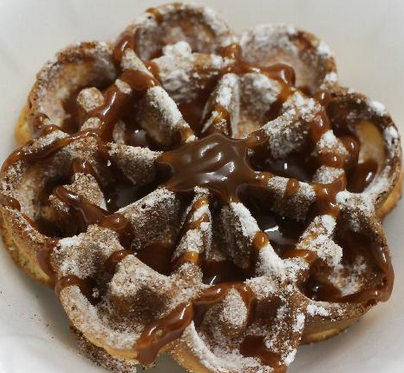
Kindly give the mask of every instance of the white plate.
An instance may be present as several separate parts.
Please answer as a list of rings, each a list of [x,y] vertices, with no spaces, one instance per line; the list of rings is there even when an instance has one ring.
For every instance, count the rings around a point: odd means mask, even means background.
[[[239,30],[261,23],[282,22],[291,23],[315,33],[329,44],[336,57],[342,83],[353,87],[382,102],[387,106],[400,129],[404,134],[404,1],[359,0],[317,1],[288,0],[266,1],[252,0],[235,2],[207,0],[203,2],[221,11],[232,27]],[[15,145],[13,135],[14,125],[38,70],[57,50],[72,42],[95,39],[106,40],[114,38],[133,17],[158,1],[112,0],[58,0],[1,0],[0,5],[0,159],[4,159]],[[0,250],[0,373],[40,372],[44,373],[85,372],[90,373],[103,371],[78,355],[68,329],[66,317],[51,291],[36,284],[15,267],[4,250]],[[396,271],[396,285],[390,301],[377,307],[347,333],[322,344],[301,348],[289,373],[344,373],[348,372],[391,373],[403,372],[404,360],[404,251],[402,245],[404,238],[404,203],[386,219],[385,226],[393,254],[393,260]],[[167,358],[160,358],[159,367],[150,372],[185,372]]]

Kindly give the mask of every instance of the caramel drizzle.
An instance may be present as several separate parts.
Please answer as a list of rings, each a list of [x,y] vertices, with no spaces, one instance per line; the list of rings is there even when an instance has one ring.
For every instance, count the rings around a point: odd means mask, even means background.
[[[259,66],[258,64],[252,63],[243,58],[241,46],[237,43],[232,43],[221,52],[222,56],[233,61],[229,65],[217,72],[215,83],[225,74],[232,74],[241,75],[251,73],[257,73],[262,74],[270,79],[275,80],[282,84],[282,90],[279,98],[277,102],[273,104],[268,116],[273,117],[278,116],[283,102],[294,92],[295,78],[295,73],[293,68],[288,65],[280,63],[268,66]],[[232,128],[230,120],[230,114],[226,108],[220,105],[215,105],[212,110],[209,116],[216,112],[215,117],[208,127],[202,129],[201,135],[205,136],[217,131],[221,132],[225,132],[221,126],[224,121],[226,132],[230,137],[232,134]]]
[[[240,353],[245,357],[254,357],[259,358],[264,365],[272,366],[274,373],[283,373],[287,371],[287,366],[283,362],[279,355],[271,351],[266,347],[264,337],[258,336],[247,336],[243,341],[240,348]]]
[[[248,185],[262,185],[263,181],[263,174],[253,170],[247,158],[247,152],[257,141],[252,138],[241,140],[229,138],[220,133],[213,133],[212,135],[192,143],[186,144],[177,149],[163,153],[157,160],[157,164],[163,169],[168,167],[171,176],[166,184],[167,188],[177,193],[193,191],[196,186],[206,187],[215,194],[225,203],[232,201],[239,201],[239,192],[241,187]]]
[[[51,143],[43,147],[39,148],[30,148],[34,141],[27,142],[26,147],[16,149],[14,152],[12,152],[2,165],[1,172],[4,175],[7,171],[9,167],[18,161],[31,162],[37,161],[44,160],[52,156],[56,153],[69,145],[75,141],[89,137],[97,137],[97,132],[92,130],[90,131],[86,131],[80,132],[74,135],[62,138],[57,139]],[[58,131],[60,129],[57,127]],[[52,128],[56,126],[52,126]]]
[[[89,279],[84,279],[86,280],[81,279],[74,275],[69,275],[62,278],[56,283],[55,290],[56,295],[59,297],[61,292],[63,289],[68,287],[75,286],[79,287],[79,288],[81,292],[87,299],[92,300],[92,293],[93,289],[91,285],[91,280]]]
[[[167,188],[180,192],[191,190],[195,186],[205,186],[218,195],[226,202],[238,200],[239,188],[249,184],[263,186],[271,175],[255,172],[247,162],[247,152],[255,143],[248,140],[233,140],[214,133],[205,141],[183,146],[179,152],[169,152],[161,156],[158,162],[170,166],[173,174],[167,184]],[[127,108],[148,89],[160,84],[156,77],[139,71],[127,70],[121,74],[120,79],[129,85],[133,92],[129,95],[121,92],[115,84],[106,90],[104,95],[105,103],[91,112],[88,116],[99,118],[102,124],[99,130],[79,132],[75,135],[56,140],[51,144],[41,149],[18,149],[9,156],[2,166],[3,175],[10,165],[20,160],[28,162],[46,159],[79,138],[94,136],[108,142],[112,139],[113,127]],[[179,337],[187,326],[209,307],[222,299],[232,285],[238,288],[245,285],[234,285],[224,284],[210,289],[194,302],[179,307],[166,317],[147,327],[136,345],[139,361],[145,364],[152,362],[161,347]],[[228,73],[243,74],[253,72],[259,72],[284,84],[278,101],[271,109],[269,116],[278,116],[283,102],[294,92],[295,76],[293,69],[287,65],[279,64],[267,67],[259,67],[243,60],[240,45],[232,44],[224,50],[223,55],[234,60],[233,64],[220,72],[219,76]],[[90,224],[98,224],[116,231],[120,236],[131,237],[127,230],[129,225],[125,218],[118,214],[111,215],[106,211],[86,201],[63,187],[56,187],[55,194],[69,206],[71,210],[85,228]],[[391,291],[392,281],[392,271],[390,262],[386,259],[387,255],[379,245],[371,250],[378,265],[386,275],[385,288],[369,290],[343,298],[335,298],[339,301],[360,301],[372,298],[386,299]],[[346,188],[346,177],[345,175],[330,184],[313,185],[317,196],[315,208],[321,214],[329,214],[337,218],[339,211],[335,198],[336,194]],[[278,356],[266,350],[261,337],[247,337],[241,348],[243,355],[258,357],[266,364],[271,365],[277,373],[285,371]],[[328,98],[323,92],[321,97],[317,97],[324,107],[320,116],[310,123],[312,142],[316,143],[325,132],[331,128],[325,109]],[[51,253],[57,245],[57,241],[50,240],[38,254],[38,259],[43,271],[54,281],[55,274],[50,263]],[[55,290],[58,294],[64,287],[77,285],[86,296],[91,297],[91,287],[88,280],[82,280],[72,275],[62,278],[57,282]],[[374,166],[367,164],[358,169],[361,180],[348,187],[355,191],[362,191],[375,175]],[[134,37],[126,36],[118,42],[113,53],[115,63],[119,66],[126,48],[136,49]],[[45,116],[41,115],[33,120],[33,133],[43,136],[60,129],[53,125],[44,125]],[[349,162],[334,154],[320,154],[317,160],[318,164],[333,167],[342,167]],[[113,272],[120,261],[133,251],[127,250],[115,252],[106,263],[107,270]],[[226,121],[227,131],[231,135],[230,115],[224,107],[214,107],[219,114],[214,121],[214,125],[218,125],[221,121]],[[19,202],[11,197],[0,194],[0,205],[18,210],[22,209]],[[218,179],[210,174],[215,156],[221,156],[222,173]],[[300,249],[288,254],[291,258],[298,256],[313,264],[317,258],[311,254]],[[290,178],[284,195],[289,198],[295,194],[300,186],[298,181]],[[188,150],[195,151],[195,146],[199,163],[191,166],[197,170],[192,170],[186,160]],[[355,151],[355,142],[349,139],[344,142],[353,159]],[[263,247],[268,238],[259,235],[254,239],[256,248]],[[157,23],[161,23],[163,18],[156,8],[152,8],[147,11],[154,16]],[[145,64],[153,75],[157,76],[158,68],[152,61]],[[92,173],[84,164],[73,166],[77,172]],[[198,253],[187,253],[187,260],[197,263],[199,259]],[[224,146],[225,150],[211,153],[212,142]],[[190,178],[185,180],[183,169],[190,171]],[[192,133],[191,129],[182,135],[184,140]],[[237,154],[236,159],[239,163],[234,160],[232,154]],[[205,216],[197,224],[207,220]]]
[[[182,304],[177,307],[166,316],[146,326],[134,347],[137,354],[136,359],[143,365],[149,365],[154,362],[159,351],[165,346],[171,342],[180,338],[186,328],[194,321],[196,328],[200,325],[207,310],[224,299],[228,292],[233,288],[237,290],[245,303],[249,314],[252,313],[255,297],[252,291],[247,285],[240,283],[235,283],[231,284],[227,283],[211,287],[203,292],[198,298],[189,303]]]
[[[276,64],[268,66],[261,66],[252,63],[244,59],[242,55],[242,47],[237,43],[232,43],[224,49],[222,55],[234,61],[234,62],[222,70],[221,75],[229,73],[240,75],[250,73],[259,73],[264,75],[273,80],[276,80],[288,86],[293,86],[295,83],[295,74],[294,70],[291,66],[284,64]]]
[[[106,142],[111,141],[114,127],[116,123],[127,109],[134,101],[134,99],[139,97],[144,94],[144,92],[150,88],[160,85],[158,81],[150,74],[137,70],[125,70],[121,75],[119,79],[125,83],[128,84],[132,91],[132,93],[128,94],[121,91],[115,83],[107,89],[104,94],[104,104],[103,104],[89,113],[87,119],[93,117],[99,118],[102,123],[100,130],[99,129],[101,139]]]
[[[2,193],[0,193],[0,205],[4,207],[8,207],[15,210],[19,211],[21,210],[21,206],[19,202],[19,201],[12,197],[6,195]]]
[[[154,17],[157,23],[160,24],[162,23],[164,18],[162,14],[161,14],[157,8],[153,7],[152,7],[148,9],[147,8],[146,12],[152,14]]]
[[[310,275],[303,287],[305,293],[311,298],[325,301],[345,303],[349,302],[356,303],[372,304],[376,302],[388,300],[392,291],[394,280],[394,272],[391,263],[390,257],[384,246],[376,242],[372,241],[364,235],[349,232],[344,235],[342,246],[347,250],[346,255],[356,255],[361,249],[363,253],[371,254],[370,260],[375,263],[380,271],[380,284],[376,288],[364,289],[352,294],[346,295],[342,295],[341,291],[330,282],[323,279],[317,279],[316,272],[316,265],[310,269]],[[295,250],[299,252],[304,250]]]
[[[110,273],[110,274],[114,274],[116,272],[116,268],[118,264],[128,256],[134,253],[133,252],[132,250],[118,250],[120,251],[116,251],[110,255],[105,264],[106,271]]]

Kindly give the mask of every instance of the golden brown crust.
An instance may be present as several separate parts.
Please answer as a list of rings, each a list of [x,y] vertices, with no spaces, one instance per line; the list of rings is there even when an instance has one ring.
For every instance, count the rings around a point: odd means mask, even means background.
[[[135,373],[137,363],[134,361],[132,362],[127,359],[123,359],[118,357],[113,357],[102,348],[98,347],[91,343],[75,328],[71,324],[70,329],[72,334],[75,339],[81,353],[88,358],[98,365],[102,367],[115,373]]]
[[[28,107],[29,106],[25,105],[22,110],[15,128],[15,135],[18,146],[22,146],[26,143],[31,139],[32,139],[32,135],[31,130],[29,126],[28,115]]]
[[[3,218],[1,216],[0,221],[0,229],[4,245],[4,246],[10,255],[15,264],[20,268],[27,274],[35,280],[42,284],[49,285],[49,278],[43,272],[40,268],[37,261],[32,259],[33,258],[25,254],[28,248],[21,248],[17,245],[13,239],[12,234],[8,230],[5,223]]]
[[[378,210],[377,212],[377,216],[382,220],[396,207],[399,200],[401,199],[402,195],[402,190],[403,172],[401,172],[397,182],[393,189],[391,191],[386,200]]]

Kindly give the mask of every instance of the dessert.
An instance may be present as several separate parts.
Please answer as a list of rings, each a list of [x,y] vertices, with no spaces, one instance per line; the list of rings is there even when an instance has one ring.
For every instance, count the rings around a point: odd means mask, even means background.
[[[40,71],[17,126],[17,139],[22,145],[3,163],[0,190],[3,238],[15,262],[36,279],[53,287],[71,322],[72,331],[82,351],[95,361],[115,372],[134,372],[137,365],[151,366],[159,352],[169,352],[183,367],[196,372],[284,372],[291,363],[300,344],[331,338],[354,323],[378,302],[389,299],[394,279],[389,250],[380,219],[393,208],[400,195],[401,151],[399,135],[392,120],[382,105],[338,84],[335,62],[327,46],[312,35],[289,26],[260,26],[236,36],[211,9],[179,4],[170,4],[148,10],[125,29],[114,45],[96,42],[82,43],[64,49]]]

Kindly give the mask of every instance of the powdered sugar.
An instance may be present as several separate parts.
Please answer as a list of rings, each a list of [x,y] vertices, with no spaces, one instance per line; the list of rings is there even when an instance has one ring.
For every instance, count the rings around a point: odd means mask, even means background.
[[[312,316],[321,316],[326,317],[329,315],[329,311],[325,308],[319,305],[317,305],[313,303],[312,303],[307,306],[307,312]]]
[[[387,111],[384,105],[381,103],[377,101],[370,100],[369,103],[370,106],[378,115],[383,116],[387,114]]]

